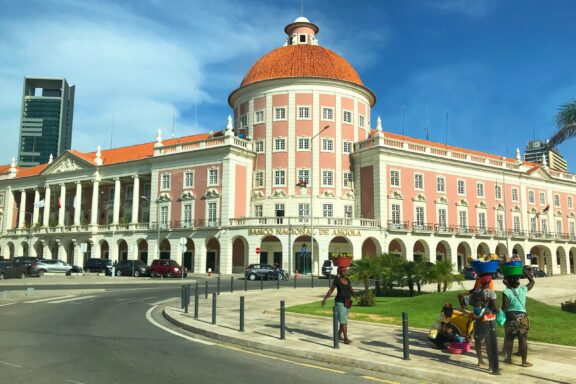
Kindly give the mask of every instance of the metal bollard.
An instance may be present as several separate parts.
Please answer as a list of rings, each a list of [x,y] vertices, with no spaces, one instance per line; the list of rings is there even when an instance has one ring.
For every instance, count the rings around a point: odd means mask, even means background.
[[[244,332],[245,331],[244,326],[244,314],[245,304],[245,300],[244,296],[241,296],[240,299],[240,332]]]
[[[311,288],[314,288],[314,275],[315,274],[311,273]]]
[[[244,290],[247,291],[247,281],[248,281],[247,277],[245,277],[244,282]]]
[[[235,277],[231,276],[230,287],[230,292],[233,293],[234,291],[234,278]]]
[[[297,282],[296,273],[294,276],[294,287],[296,290],[297,286]]]
[[[261,277],[260,282],[260,289],[263,290],[263,283],[264,279],[265,278]]]
[[[196,295],[198,294],[199,286],[198,282],[196,282],[195,285],[195,295]]]
[[[280,276],[282,275],[278,275],[277,278],[277,290],[279,290],[280,286],[280,281],[282,277]]]
[[[285,340],[285,302],[283,299],[280,303],[280,338],[281,340]]]
[[[184,309],[185,305],[185,287],[183,284],[181,287],[181,309]]]
[[[488,321],[489,330],[488,341],[487,345],[488,351],[487,349],[489,364],[491,368],[492,374],[499,374],[499,369],[498,350],[496,332],[496,321]]]
[[[199,293],[197,290],[195,293],[194,314],[194,319],[198,319],[199,300]]]
[[[209,298],[208,297],[208,282],[206,279],[205,284],[205,299]]]
[[[333,348],[335,349],[339,349],[339,343],[338,334],[339,324],[338,319],[336,306],[334,304],[333,309]]]
[[[184,303],[184,313],[188,313],[190,297],[190,286],[189,284],[185,286]]]
[[[220,288],[221,276],[222,275],[218,274],[217,283],[217,295],[220,295]]]
[[[217,293],[215,292],[213,292],[212,299],[212,324],[216,324],[216,301]]]
[[[406,360],[410,360],[409,353],[409,347],[408,326],[408,316],[406,312],[402,312],[402,316],[403,336],[403,359]]]

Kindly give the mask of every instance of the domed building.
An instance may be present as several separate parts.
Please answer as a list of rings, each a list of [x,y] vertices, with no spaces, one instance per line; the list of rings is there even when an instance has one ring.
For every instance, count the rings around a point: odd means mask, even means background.
[[[458,270],[468,265],[468,258],[490,254],[505,255],[514,254],[526,262],[538,265],[549,274],[573,274],[576,261],[576,175],[552,170],[545,166],[522,161],[519,149],[514,159],[383,132],[379,118],[372,129],[371,110],[377,99],[346,59],[318,44],[319,27],[302,16],[285,27],[287,37],[284,45],[259,58],[227,100],[234,113],[223,129],[208,133],[165,140],[159,131],[156,141],[120,148],[83,153],[70,149],[48,163],[22,169],[14,163],[0,167],[0,255],[6,258],[25,255],[64,260],[80,266],[87,257],[117,260],[139,259],[149,263],[154,259],[175,259],[194,273],[243,273],[249,264],[277,264],[290,272],[319,274],[322,262],[335,255],[351,255],[355,260],[388,252],[400,255],[404,260],[449,261]]]

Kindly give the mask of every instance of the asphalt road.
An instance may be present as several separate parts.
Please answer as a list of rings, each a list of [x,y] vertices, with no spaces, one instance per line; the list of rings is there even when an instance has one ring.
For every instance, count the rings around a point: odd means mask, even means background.
[[[61,383],[86,384],[109,383],[127,384],[136,383],[267,383],[346,383],[355,382],[414,383],[414,380],[388,376],[378,373],[354,370],[247,350],[198,338],[194,335],[181,331],[165,321],[160,314],[161,303],[171,299],[179,300],[180,286],[176,284],[140,285],[106,286],[106,292],[79,295],[69,294],[64,297],[51,297],[0,306],[0,383],[11,384]]]

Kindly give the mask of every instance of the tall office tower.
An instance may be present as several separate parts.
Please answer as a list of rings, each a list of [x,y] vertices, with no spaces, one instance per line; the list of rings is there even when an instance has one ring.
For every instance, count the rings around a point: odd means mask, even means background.
[[[533,162],[539,164],[543,164],[543,155],[546,159],[546,163],[550,169],[565,172],[567,171],[567,163],[560,153],[556,149],[549,146],[547,142],[535,140],[536,141],[529,141],[526,148],[524,156],[525,161]]]
[[[51,154],[55,157],[64,151],[71,148],[72,127],[75,86],[69,86],[65,79],[47,78],[37,78],[25,77],[24,82],[18,160],[19,166],[28,167],[48,162]]]

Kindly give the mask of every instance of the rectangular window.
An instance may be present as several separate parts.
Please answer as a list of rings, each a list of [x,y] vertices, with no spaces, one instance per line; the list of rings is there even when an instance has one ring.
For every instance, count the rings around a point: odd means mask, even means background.
[[[521,231],[520,220],[520,216],[514,216],[513,219],[513,225],[514,231],[515,233],[519,233]]]
[[[126,200],[132,200],[133,198],[133,185],[127,185],[126,188],[125,196]],[[1,203],[0,206],[2,205]]]
[[[512,201],[514,202],[518,202],[519,200],[518,193],[518,189],[514,188],[512,190]]]
[[[541,205],[547,204],[546,203],[545,194],[544,192],[540,192],[539,195],[539,200]]]
[[[528,192],[528,201],[530,204],[534,204],[535,202],[535,196],[534,191],[530,190]]]
[[[248,126],[248,116],[246,115],[242,115],[240,119],[241,123],[241,127],[244,128]]]
[[[264,172],[262,171],[257,171],[255,175],[255,183],[257,188],[259,187],[263,187],[264,185]]]
[[[298,172],[298,182],[303,184],[303,188],[305,186],[309,186],[310,182],[310,176],[309,178],[310,172],[308,169],[299,169]]]
[[[392,217],[392,223],[396,225],[399,225],[401,220],[401,206],[398,204],[393,204],[391,205]]]
[[[484,184],[482,183],[477,183],[477,197],[484,197]]]
[[[263,153],[264,151],[264,142],[263,140],[259,140],[255,142],[255,149],[256,153]]]
[[[300,106],[298,108],[298,119],[310,119],[310,107]]]
[[[285,215],[285,208],[284,204],[275,204],[275,215],[277,219],[276,220],[277,224],[282,224],[283,222],[283,218]]]
[[[305,150],[310,150],[310,138],[304,137],[299,137],[298,140],[298,150],[302,151]]]
[[[325,170],[323,170],[322,173],[322,185],[326,187],[334,186],[333,185],[333,181],[334,183],[333,176],[333,171]]]
[[[353,209],[352,205],[345,205],[344,208],[344,217],[347,218],[352,218],[353,216]]]
[[[484,231],[486,230],[486,213],[484,212],[480,212],[478,215],[478,225],[481,230]]]
[[[323,217],[333,217],[333,205],[331,204],[323,204]]]
[[[334,113],[332,108],[327,108],[323,107],[322,110],[322,120],[333,120],[334,118]]]
[[[263,205],[255,205],[254,208],[254,216],[259,218],[263,217]]]
[[[162,190],[169,190],[170,188],[170,175],[168,174],[163,174],[162,177]]]
[[[299,203],[298,206],[298,210],[299,222],[308,222],[309,214],[309,204],[305,203]]]
[[[274,150],[277,151],[285,151],[286,149],[286,139],[284,138],[277,138],[274,140],[275,142]]]
[[[0,206],[3,206],[4,204],[4,195],[2,194],[0,194]]]
[[[537,224],[536,217],[531,217],[530,220],[530,230],[532,234],[535,234],[537,230]]]
[[[573,207],[573,200],[571,196],[568,196],[567,199],[567,205],[569,209],[572,209]]]
[[[184,186],[185,188],[189,188],[193,187],[194,181],[193,175],[194,176],[193,172],[187,172],[185,173],[184,182]]]
[[[359,125],[360,127],[364,127],[365,125],[365,119],[363,115],[359,115]]]
[[[543,234],[547,234],[548,232],[547,223],[547,219],[543,218],[542,220],[541,218],[541,231]]]
[[[343,144],[343,152],[346,153],[352,153],[353,143],[351,142],[345,141]]]
[[[343,114],[343,122],[348,123],[352,123],[352,112],[348,111],[344,111]]]
[[[217,224],[217,205],[215,202],[212,202],[208,203],[208,222],[209,226],[216,226]]]
[[[504,231],[504,218],[503,214],[499,213],[497,215],[497,231],[501,232]]]
[[[457,183],[457,193],[460,195],[465,195],[465,184],[464,180],[458,180]]]
[[[275,174],[274,183],[275,186],[285,186],[285,170],[275,170]]]
[[[569,225],[570,229],[570,233],[571,237],[572,237],[576,236],[576,226],[574,222],[570,222]]]
[[[160,210],[160,224],[165,228],[167,227],[168,221],[168,207],[166,206],[162,206]]]
[[[146,183],[145,185],[144,183],[144,192],[143,196],[147,197],[149,200],[151,197],[151,185],[150,183]]]
[[[391,175],[390,185],[393,186],[400,186],[400,178],[399,171],[395,170],[392,170],[390,175]]]
[[[437,192],[442,193],[446,192],[445,191],[445,178],[443,177],[437,177]]]
[[[114,201],[114,194],[115,196],[114,190],[115,188],[113,187],[109,189],[108,190],[108,194],[107,199],[108,197],[108,202],[111,203]]]
[[[424,225],[424,207],[419,206],[417,207],[416,208],[416,224],[421,227]]]
[[[352,173],[348,171],[347,171],[343,173],[343,186],[346,188],[351,188],[352,186]]]
[[[262,110],[258,111],[256,111],[255,113],[254,120],[255,118],[255,123],[260,123],[264,122],[264,111]]]
[[[465,211],[460,211],[458,212],[459,216],[459,227],[464,230],[467,229],[467,212]]]
[[[559,236],[560,235],[562,234],[562,221],[560,220],[556,220],[556,232]]]
[[[184,204],[184,213],[183,222],[184,226],[188,228],[192,226],[192,205],[190,204]]]
[[[415,174],[414,177],[414,188],[416,189],[423,190],[423,175],[421,174]]]
[[[284,107],[276,107],[278,108],[274,108],[274,120],[285,120],[286,118],[286,108]]]
[[[556,207],[560,207],[560,196],[557,194],[555,194],[554,197],[554,206]]]
[[[438,223],[439,227],[443,230],[446,230],[447,224],[447,211],[445,208],[441,208],[439,209],[438,210]]]
[[[219,185],[218,184],[218,170],[216,169],[210,169],[209,172],[209,180],[208,185],[213,186]]]
[[[496,185],[495,188],[495,198],[498,199],[502,199],[502,187],[498,185]]]
[[[332,139],[324,138],[322,140],[322,151],[328,151],[332,152],[334,149],[334,142]]]

